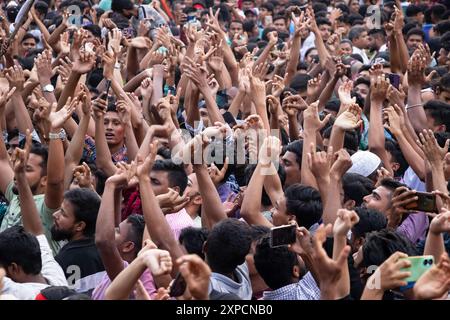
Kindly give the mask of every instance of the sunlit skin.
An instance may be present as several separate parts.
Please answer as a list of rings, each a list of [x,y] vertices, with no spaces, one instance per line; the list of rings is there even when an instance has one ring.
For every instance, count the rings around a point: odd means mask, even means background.
[[[296,155],[292,152],[288,151],[283,155],[281,163],[283,166],[286,172],[286,178],[285,185],[286,187],[296,183],[300,183],[301,181],[301,173],[299,164],[298,164]]]
[[[37,44],[35,39],[33,38],[28,38],[24,40],[23,40],[19,48],[19,55],[23,57],[27,55],[28,54],[30,50],[35,49]]]
[[[372,193],[368,195],[363,198],[363,205],[368,208],[377,210],[383,213],[385,213],[390,206],[391,204],[392,191],[382,186],[378,187],[372,191]]]
[[[104,117],[105,135],[108,145],[112,153],[116,152],[124,145],[125,131],[124,125],[122,123],[117,112],[108,111]]]
[[[409,50],[415,49],[417,48],[419,44],[423,43],[423,39],[422,36],[414,34],[411,34],[407,39],[406,44]]]

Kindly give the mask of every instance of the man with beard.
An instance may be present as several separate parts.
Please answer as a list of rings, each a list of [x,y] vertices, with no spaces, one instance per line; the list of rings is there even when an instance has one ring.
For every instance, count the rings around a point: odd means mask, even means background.
[[[90,293],[100,281],[105,273],[103,264],[95,243],[95,232],[97,216],[101,201],[99,197],[94,191],[84,188],[78,188],[65,193],[61,208],[53,214],[54,224],[51,229],[52,237],[54,241],[58,241],[69,240],[54,258],[62,268],[69,283],[77,292],[84,293]]]

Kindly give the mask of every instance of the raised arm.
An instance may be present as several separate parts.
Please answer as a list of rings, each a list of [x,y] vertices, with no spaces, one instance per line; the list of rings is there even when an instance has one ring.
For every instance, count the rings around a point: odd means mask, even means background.
[[[17,183],[17,187],[19,194],[19,199],[21,206],[22,220],[25,230],[37,236],[44,234],[44,230],[40,216],[38,211],[28,182],[26,176],[26,168],[32,142],[31,134],[29,130],[26,131],[26,141],[25,148],[23,149],[16,148],[13,156],[13,161],[14,175]]]
[[[141,196],[142,208],[147,228],[152,239],[159,248],[169,251],[173,261],[183,255],[183,253],[164,215],[159,206],[150,183],[150,173],[155,160],[157,149],[157,142],[150,144],[150,154],[143,160],[139,155],[137,159],[137,176],[139,180],[139,187]],[[172,271],[172,276],[176,275],[178,268],[174,268]]]
[[[450,211],[444,210],[431,220],[429,231],[426,239],[424,251],[423,255],[433,255],[435,261],[439,261],[440,257],[445,251],[444,241],[443,237],[443,233],[450,232]]]
[[[63,199],[64,187],[64,148],[61,136],[61,131],[64,124],[71,116],[79,102],[77,99],[74,99],[58,111],[50,113],[49,121],[50,123],[50,138],[48,154],[47,169],[47,182],[45,196],[45,205],[52,210],[60,207]]]

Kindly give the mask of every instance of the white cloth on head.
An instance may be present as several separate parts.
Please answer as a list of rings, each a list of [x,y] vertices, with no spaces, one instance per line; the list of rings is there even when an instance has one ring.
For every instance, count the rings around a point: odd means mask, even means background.
[[[367,177],[371,174],[378,168],[381,163],[381,159],[375,154],[369,151],[359,151],[351,156],[352,163],[352,167],[346,173],[356,173]]]

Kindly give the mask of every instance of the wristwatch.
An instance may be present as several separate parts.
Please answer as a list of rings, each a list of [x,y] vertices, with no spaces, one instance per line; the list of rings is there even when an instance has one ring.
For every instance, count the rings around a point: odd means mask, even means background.
[[[54,92],[55,89],[53,85],[52,84],[48,84],[42,87],[43,91],[43,92],[47,92],[50,93]]]
[[[60,139],[63,141],[66,140],[66,133],[64,129],[60,129],[62,130],[58,133],[51,133],[50,131],[49,135],[49,139],[51,140],[55,140]]]

